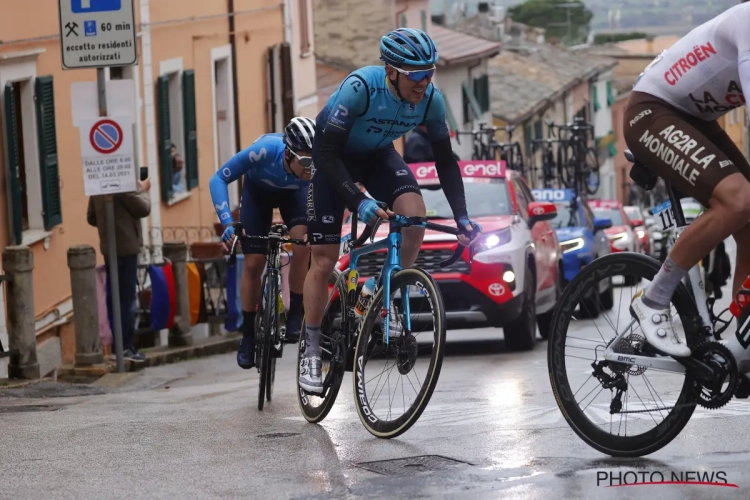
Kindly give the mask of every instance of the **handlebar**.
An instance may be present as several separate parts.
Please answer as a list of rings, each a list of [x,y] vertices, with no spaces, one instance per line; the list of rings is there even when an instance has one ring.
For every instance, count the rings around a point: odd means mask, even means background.
[[[244,231],[242,223],[239,222],[232,225],[235,229],[235,236],[229,254],[228,263],[229,267],[235,265],[238,243],[240,239],[253,240],[261,240],[271,242],[277,245],[289,243],[300,245],[306,245],[307,241],[303,239],[286,238],[283,236],[289,233],[286,226],[282,224],[274,224],[271,228],[268,236],[245,235],[241,233]]]
[[[429,221],[426,217],[414,216],[409,217],[401,215],[395,214],[388,220],[394,220],[396,224],[402,227],[410,227],[415,226],[458,236],[462,234],[468,236],[471,240],[477,233],[477,229],[469,233],[455,227],[433,223]],[[373,237],[383,220],[377,216],[374,222],[367,224],[361,235],[355,240],[348,243],[350,249],[356,248],[364,245],[367,240]],[[440,262],[440,267],[448,267],[454,264],[460,257],[466,247],[464,245],[458,244],[452,256],[444,261]],[[353,213],[351,234],[356,235],[357,222],[358,218]],[[469,263],[473,263],[473,248],[469,246]],[[382,202],[378,202],[379,206],[385,210],[387,209],[387,205]]]

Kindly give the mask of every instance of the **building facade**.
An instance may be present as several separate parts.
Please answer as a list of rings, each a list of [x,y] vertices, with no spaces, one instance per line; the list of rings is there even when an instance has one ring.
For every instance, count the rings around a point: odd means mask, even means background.
[[[280,131],[279,125],[295,114],[314,115],[317,109],[312,12],[312,0],[275,2],[270,0],[230,0],[226,2],[181,1],[177,9],[174,2],[135,0],[138,65],[106,69],[107,80],[134,80],[134,147],[137,166],[150,168],[152,215],[142,221],[146,248],[144,259],[159,258],[161,242],[180,233],[179,228],[207,228],[194,233],[209,239],[216,217],[208,187],[209,178],[234,154],[265,132]],[[5,13],[0,28],[0,89],[3,93],[0,151],[0,197],[0,245],[27,244],[34,253],[34,301],[39,350],[48,347],[61,350],[60,361],[71,361],[75,352],[70,281],[66,261],[67,248],[83,243],[94,246],[102,263],[96,229],[86,224],[87,198],[84,193],[79,134],[72,117],[71,83],[96,81],[96,70],[62,70],[57,3],[53,0],[21,2]],[[175,172],[170,150],[172,144],[185,161],[183,170]],[[4,306],[0,308],[0,339],[8,346]],[[233,208],[239,205],[238,189],[230,189]],[[6,365],[0,365],[0,377],[4,376]]]

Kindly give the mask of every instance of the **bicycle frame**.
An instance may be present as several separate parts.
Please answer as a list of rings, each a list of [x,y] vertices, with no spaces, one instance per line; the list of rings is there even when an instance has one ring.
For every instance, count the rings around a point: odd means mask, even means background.
[[[373,243],[357,248],[352,249],[348,252],[350,257],[349,268],[349,273],[347,277],[347,292],[351,298],[356,300],[355,295],[359,278],[359,274],[356,268],[359,257],[386,249],[387,253],[386,259],[379,276],[382,281],[384,302],[390,299],[391,287],[391,275],[402,269],[400,254],[402,239],[401,228],[405,225],[398,216],[390,220],[390,231],[388,237],[381,241]],[[408,296],[404,302],[404,296],[402,293],[402,302],[407,329],[411,330]],[[389,345],[390,307],[387,307],[384,328],[385,345]],[[354,304],[355,300],[351,300],[350,304]]]

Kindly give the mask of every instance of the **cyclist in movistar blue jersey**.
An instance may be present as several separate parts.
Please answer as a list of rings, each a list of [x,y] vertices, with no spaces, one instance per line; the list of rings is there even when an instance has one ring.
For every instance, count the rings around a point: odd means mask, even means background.
[[[426,126],[436,161],[436,170],[459,227],[478,238],[480,227],[468,219],[461,174],[454,156],[446,122],[444,97],[431,82],[439,56],[434,42],[424,31],[401,27],[381,37],[380,58],[386,65],[363,67],[347,76],[317,118],[318,133],[313,145],[313,156],[317,171],[309,187],[307,211],[308,238],[312,246],[311,267],[304,285],[306,329],[305,351],[300,362],[299,386],[308,391],[318,393],[323,391],[321,376],[320,324],[327,299],[327,284],[338,257],[343,214],[347,207],[366,223],[377,216],[386,219],[389,215],[377,205],[376,199],[384,202],[396,212],[408,216],[425,216],[426,210],[418,185],[409,168],[394,147],[393,142],[420,124]],[[407,267],[413,264],[421,246],[424,230],[412,227],[403,229],[402,264]],[[375,199],[368,198],[354,183],[360,181]],[[393,314],[390,325],[400,333],[400,322]],[[460,235],[461,244],[471,243],[466,235]]]
[[[309,183],[313,170],[311,153],[315,131],[315,123],[307,117],[294,117],[286,127],[283,134],[266,134],[261,136],[249,147],[235,155],[211,178],[209,186],[213,203],[224,229],[222,239],[228,250],[235,236],[233,222],[228,200],[228,184],[244,175],[240,214],[240,219],[246,235],[266,236],[270,230],[274,208],[278,208],[292,238],[305,238],[305,209]],[[245,261],[241,284],[241,294],[243,313],[243,337],[237,355],[238,365],[246,370],[255,366],[255,337],[254,328],[256,308],[260,298],[261,279],[266,263],[266,246],[263,242],[243,239],[241,243]],[[290,300],[286,337],[288,342],[296,342],[299,337],[303,312],[302,289],[308,266],[309,251],[306,246],[294,245],[289,276]]]

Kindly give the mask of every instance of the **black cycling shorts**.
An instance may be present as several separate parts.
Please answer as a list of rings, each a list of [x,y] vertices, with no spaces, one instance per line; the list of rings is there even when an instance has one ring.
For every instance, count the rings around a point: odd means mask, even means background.
[[[355,182],[362,183],[373,199],[384,202],[392,208],[396,198],[405,193],[421,193],[416,180],[410,169],[392,144],[365,156],[342,156],[344,163]],[[331,244],[339,244],[343,225],[343,217],[346,206],[335,187],[319,168],[315,173],[309,187],[307,199],[307,216],[308,240],[312,245]],[[316,162],[318,154],[314,144],[313,161]]]
[[[624,115],[624,138],[628,147],[637,159],[655,172],[680,193],[694,198],[707,207],[717,185],[726,177],[739,172],[750,181],[750,165],[738,147],[716,121],[706,121],[683,112],[661,99],[646,93],[632,91]]]
[[[255,236],[268,236],[272,222],[274,208],[279,208],[284,224],[290,229],[295,226],[305,224],[305,207],[307,195],[307,189],[277,189],[273,190],[267,189],[246,178],[243,181],[243,190],[241,200],[240,219],[246,235]],[[255,240],[241,239],[243,254],[266,254],[267,243],[261,240]]]

